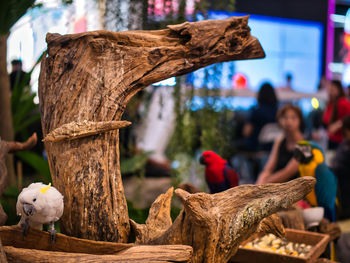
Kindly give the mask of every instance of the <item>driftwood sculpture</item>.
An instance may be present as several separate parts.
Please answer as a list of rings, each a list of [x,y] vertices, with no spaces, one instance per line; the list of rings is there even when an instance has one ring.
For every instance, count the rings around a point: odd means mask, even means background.
[[[43,58],[39,83],[40,108],[45,145],[47,152],[53,183],[65,197],[65,211],[61,221],[62,230],[65,234],[89,239],[127,242],[129,233],[129,221],[119,166],[119,141],[118,128],[110,123],[120,121],[128,102],[136,92],[155,82],[174,76],[184,74],[213,63],[232,60],[264,57],[264,53],[257,39],[251,36],[247,23],[248,17],[239,17],[223,20],[212,20],[168,26],[168,29],[156,31],[137,31],[117,32],[99,31],[70,35],[47,34],[48,54]],[[102,126],[110,127],[91,135],[90,131]],[[53,139],[66,137],[63,141]]]
[[[170,202],[173,190],[169,190],[165,195],[161,195],[154,203],[151,208],[145,225],[140,225],[130,220],[136,233],[136,242],[140,244],[181,244],[193,246],[194,251],[193,262],[227,262],[236,252],[240,243],[256,232],[272,232],[279,236],[283,236],[283,231],[278,224],[274,227],[276,219],[274,218],[261,222],[265,218],[283,208],[287,208],[304,197],[306,192],[310,192],[315,182],[312,177],[296,179],[287,183],[279,184],[270,184],[257,186],[253,185],[242,185],[217,194],[208,194],[204,193],[190,194],[178,188],[175,192],[182,202],[184,208],[172,225],[170,215]]]
[[[129,220],[120,171],[119,154],[119,138],[118,129],[129,124],[120,120],[128,102],[138,91],[155,82],[174,76],[184,74],[213,63],[232,60],[259,58],[264,57],[264,53],[257,39],[251,36],[247,22],[249,17],[233,17],[225,20],[211,20],[170,26],[166,29],[157,31],[131,31],[115,33],[106,31],[97,31],[71,35],[47,34],[48,54],[43,58],[39,83],[40,108],[45,145],[47,152],[53,183],[64,196],[65,204],[65,211],[61,221],[61,230],[68,235],[87,239],[124,242],[128,241],[130,230]],[[192,195],[180,189],[175,191],[185,207],[172,225],[169,214],[172,189],[157,199],[152,207],[146,225],[139,225],[131,221],[139,244],[150,244],[154,245],[179,244],[190,245],[194,250],[193,262],[226,262],[236,252],[239,242],[258,229],[266,229],[266,225],[278,234],[282,234],[280,228],[274,228],[268,219],[259,226],[259,222],[268,216],[302,198],[309,192],[315,183],[314,179],[305,177],[285,184],[257,186],[243,186],[213,195],[198,193]]]

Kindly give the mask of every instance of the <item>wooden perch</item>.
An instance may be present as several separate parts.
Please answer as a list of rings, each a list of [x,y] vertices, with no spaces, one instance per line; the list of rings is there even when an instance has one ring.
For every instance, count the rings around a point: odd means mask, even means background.
[[[33,134],[27,141],[23,143],[19,142],[12,142],[5,141],[0,139],[0,196],[2,195],[5,190],[7,186],[7,170],[5,161],[8,153],[13,153],[17,151],[21,151],[28,150],[32,148],[36,145],[37,141],[37,137],[36,133],[33,133]],[[0,203],[0,225],[4,225],[7,219],[7,216],[2,207]]]
[[[22,229],[18,226],[4,226],[0,228],[0,237],[3,242],[4,250],[8,258],[9,262],[190,262],[192,255],[192,247],[181,245],[153,246],[135,246],[132,244],[126,244],[79,239],[61,234],[57,234],[56,241],[53,245],[50,240],[50,233],[33,229],[29,230],[28,235],[22,238]]]
[[[181,244],[193,246],[194,251],[193,262],[227,262],[236,252],[240,243],[246,239],[257,230],[260,221],[283,208],[287,208],[297,201],[303,198],[314,187],[316,180],[311,177],[302,177],[286,183],[259,185],[244,185],[233,188],[221,193],[211,195],[204,193],[190,194],[183,190],[177,188],[175,192],[185,207],[173,224],[169,226],[170,211],[168,199],[172,192],[172,188],[164,195],[160,196],[152,206],[145,226],[132,222],[132,226],[135,230],[137,243],[144,244]],[[272,231],[278,235],[284,235],[280,227],[271,227],[271,223],[265,221],[265,226],[260,225],[260,231]],[[157,227],[157,222],[168,222],[161,227]],[[166,225],[170,227],[165,231]],[[267,224],[269,228],[265,229]],[[163,234],[160,233],[163,228]]]
[[[64,263],[99,262],[107,262],[130,263],[174,263],[178,262],[180,263],[191,262],[192,248],[188,246],[178,245],[174,245],[172,246],[135,246],[130,248],[115,255],[99,255],[75,253],[54,252],[30,249],[24,249],[7,246],[4,247],[5,252],[9,262],[18,263],[31,263],[36,262],[59,263],[66,262]]]
[[[108,242],[96,241],[75,238],[71,237],[58,233],[57,234],[55,243],[52,245],[50,241],[50,234],[47,232],[38,230],[31,228],[29,230],[28,235],[23,238],[21,233],[23,232],[21,227],[16,225],[17,226],[4,226],[0,227],[0,237],[2,241],[3,246],[11,246],[20,248],[44,250],[57,251],[63,252],[78,253],[101,254],[114,254],[125,249],[129,248],[133,246],[132,244],[125,244]]]
[[[233,17],[223,20],[212,20],[168,26],[167,29],[155,31],[130,31],[122,32],[96,31],[69,35],[47,34],[48,52],[42,59],[39,83],[40,108],[43,134],[49,140],[49,134],[72,122],[82,123],[86,120],[93,122],[103,122],[120,121],[129,100],[140,90],[157,81],[184,74],[214,63],[240,59],[263,58],[265,54],[258,40],[250,34],[247,15],[243,17]],[[103,134],[85,137],[74,140],[63,140],[58,143],[45,142],[50,169],[54,186],[64,195],[65,208],[61,223],[61,231],[69,235],[89,239],[128,242],[130,228],[126,202],[120,173],[119,150],[119,134],[117,129]]]
[[[72,140],[84,137],[98,134],[122,128],[129,126],[132,122],[124,121],[119,121],[97,122],[86,121],[82,122],[73,122],[65,124],[49,133],[43,140],[44,143],[48,141],[52,142],[56,142],[64,140]]]

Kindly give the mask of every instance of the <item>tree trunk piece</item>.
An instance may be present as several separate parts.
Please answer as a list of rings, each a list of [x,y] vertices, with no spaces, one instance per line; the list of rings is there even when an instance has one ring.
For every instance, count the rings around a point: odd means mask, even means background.
[[[168,26],[167,29],[155,31],[132,31],[120,32],[96,31],[70,35],[48,34],[46,39],[48,44],[48,55],[43,57],[39,82],[40,110],[44,137],[59,128],[70,123],[120,121],[128,101],[140,90],[155,82],[174,76],[178,76],[217,62],[244,59],[261,58],[265,56],[258,40],[250,35],[250,30],[247,17],[233,17],[223,20],[212,20]],[[59,142],[45,142],[52,178],[55,187],[64,195],[65,209],[61,221],[61,231],[72,236],[96,240],[106,240],[127,243],[130,229],[126,202],[120,173],[119,152],[119,134],[116,130],[72,140],[63,140]]]
[[[12,120],[11,103],[11,97],[9,77],[7,70],[7,42],[8,34],[0,36],[0,118],[1,122],[0,129],[0,139],[8,141],[14,141],[14,133]],[[15,178],[14,159],[12,154],[6,156],[6,164],[8,177],[10,184],[15,184],[16,182]]]
[[[240,243],[256,232],[262,233],[271,231],[279,236],[283,235],[281,220],[276,224],[276,218],[272,217],[262,222],[260,221],[281,209],[286,209],[309,193],[314,186],[316,181],[311,177],[302,177],[286,183],[259,185],[242,185],[217,194],[211,194],[202,193],[190,194],[178,188],[175,192],[185,207],[172,225],[168,224],[170,207],[169,197],[172,193],[172,188],[164,195],[160,196],[151,207],[148,218],[145,225],[140,225],[130,221],[136,235],[136,244],[182,244],[192,246],[194,250],[193,262],[228,262],[236,252]],[[158,222],[167,222],[162,228],[158,227]]]

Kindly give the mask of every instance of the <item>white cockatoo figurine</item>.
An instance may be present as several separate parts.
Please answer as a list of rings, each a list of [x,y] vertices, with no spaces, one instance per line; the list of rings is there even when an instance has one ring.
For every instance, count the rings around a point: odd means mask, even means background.
[[[48,186],[42,183],[32,183],[19,194],[16,206],[17,215],[21,216],[19,224],[23,229],[23,233],[24,237],[27,234],[29,227],[36,228],[34,229],[42,230],[44,224],[49,224],[49,231],[51,239],[51,242],[54,242],[56,237],[56,232],[54,228],[54,222],[58,221],[62,215],[64,209],[63,196],[56,188],[51,186],[51,182]]]

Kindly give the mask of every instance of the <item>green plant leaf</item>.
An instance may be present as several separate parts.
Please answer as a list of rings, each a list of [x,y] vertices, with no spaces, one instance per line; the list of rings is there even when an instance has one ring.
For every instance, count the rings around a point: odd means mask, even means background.
[[[8,187],[7,187],[4,193],[3,192],[3,197],[6,198],[13,198],[17,199],[17,197],[20,193],[20,190],[16,187],[18,186],[13,185]]]
[[[28,126],[39,121],[40,121],[40,115],[39,113],[27,119],[20,124],[14,127],[15,133],[16,133],[22,130],[23,129],[27,128]]]
[[[31,75],[30,73],[25,73],[21,82],[18,76],[17,78],[12,91],[11,98],[12,111],[14,112],[15,111],[19,108],[21,107],[20,102],[21,99],[26,90],[30,91],[30,89],[27,84],[30,81]]]
[[[44,158],[37,154],[33,152],[28,151],[25,151],[21,152],[17,152],[15,153],[19,158],[32,167],[41,175],[42,175],[46,182],[50,182],[51,180],[50,172],[48,163]]]
[[[120,169],[122,174],[134,173],[140,170],[144,167],[151,152],[145,152],[134,156],[133,157],[121,160],[121,162]]]
[[[6,35],[10,30],[13,25],[26,13],[28,9],[34,5],[35,0],[4,0],[0,1],[0,35]]]
[[[14,126],[16,126],[18,125],[26,119],[29,113],[30,114],[35,108],[36,110],[37,106],[38,105],[34,104],[33,100],[36,95],[34,93],[26,98],[20,103],[21,105],[21,106],[17,111],[13,112],[13,120]]]

